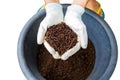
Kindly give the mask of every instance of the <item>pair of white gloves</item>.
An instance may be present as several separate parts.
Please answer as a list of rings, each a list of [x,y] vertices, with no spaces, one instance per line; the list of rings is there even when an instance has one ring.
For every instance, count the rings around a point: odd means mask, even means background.
[[[58,59],[66,60],[67,59],[74,54],[82,47],[84,49],[86,48],[88,43],[88,39],[86,27],[83,22],[81,18],[81,17],[85,11],[84,8],[78,5],[74,5],[68,6],[65,16],[64,18],[64,16],[62,8],[62,5],[61,5],[57,3],[48,3],[46,6],[46,16],[42,22],[40,24],[37,36],[37,43],[40,44],[44,43],[44,45],[49,52],[53,57],[53,58]],[[65,22],[77,35],[77,41],[76,45],[72,48],[68,50],[62,55],[60,56],[58,52],[53,49],[45,39],[45,34],[48,28],[53,25],[56,25],[62,22]]]

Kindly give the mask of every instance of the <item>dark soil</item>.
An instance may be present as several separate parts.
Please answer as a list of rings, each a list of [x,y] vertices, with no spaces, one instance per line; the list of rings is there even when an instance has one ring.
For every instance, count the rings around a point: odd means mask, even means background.
[[[47,80],[86,80],[88,76],[89,76],[92,71],[94,67],[95,61],[95,50],[93,45],[91,41],[89,39],[88,44],[88,45],[87,49],[81,49],[76,53],[72,56],[66,60],[65,61],[61,60],[57,60],[53,58],[51,54],[48,52],[44,46],[45,45],[40,45],[39,47],[39,51],[37,55],[37,63],[38,69],[41,75]],[[56,34],[58,33],[53,33]]]

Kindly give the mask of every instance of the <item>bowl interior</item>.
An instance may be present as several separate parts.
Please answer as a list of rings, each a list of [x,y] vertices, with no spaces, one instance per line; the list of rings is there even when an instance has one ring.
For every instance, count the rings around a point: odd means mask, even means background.
[[[107,24],[106,22],[93,12],[90,11],[86,9],[86,11],[82,17],[83,21],[87,27],[88,35],[90,39],[93,43],[95,47],[96,55],[96,59],[94,68],[92,72],[88,78],[87,80],[99,80],[97,79],[104,80],[108,80],[114,70],[116,64],[117,52],[117,48],[115,39],[113,34],[111,30]],[[39,26],[40,22],[42,21],[46,14],[45,15],[45,10],[41,10],[40,12],[35,14],[27,23],[22,31],[19,39],[18,48],[18,56],[20,65],[23,72],[27,78],[29,80],[44,80],[40,75],[37,68],[36,61],[36,55],[38,50],[37,39],[37,33]],[[63,5],[64,9],[64,14],[66,11],[66,7],[69,5]],[[110,66],[111,65],[113,66]]]

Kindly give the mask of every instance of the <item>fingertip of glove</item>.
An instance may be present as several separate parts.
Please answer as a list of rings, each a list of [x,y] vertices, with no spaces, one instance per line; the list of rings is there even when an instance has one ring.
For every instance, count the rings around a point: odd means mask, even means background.
[[[37,40],[37,44],[40,45],[43,43],[39,41],[38,42]]]
[[[62,56],[61,59],[61,60],[65,60],[64,61],[68,59],[68,58]]]
[[[39,45],[43,43],[42,40],[41,41],[38,34],[37,39],[37,44],[39,44]]]
[[[87,47],[87,44],[83,45],[80,46],[84,49],[88,48]]]
[[[54,59],[60,59],[61,58],[58,52],[56,51],[54,55],[53,56]]]

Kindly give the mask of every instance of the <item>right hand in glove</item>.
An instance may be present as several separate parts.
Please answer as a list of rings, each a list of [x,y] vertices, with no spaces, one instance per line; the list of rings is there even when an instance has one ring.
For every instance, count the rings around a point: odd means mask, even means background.
[[[88,41],[88,37],[86,27],[82,20],[82,15],[84,14],[85,10],[82,6],[76,5],[70,5],[72,6],[68,6],[65,17],[64,21],[77,35],[77,41],[76,45],[72,48],[66,51],[61,57],[62,60],[66,60],[71,56],[75,54],[82,46],[83,49],[87,48]]]
[[[45,8],[46,10],[46,16],[42,22],[41,22],[38,30],[37,39],[37,43],[40,44],[44,43],[45,46],[50,53],[51,55],[52,53],[52,55],[55,59],[59,59],[60,57],[57,51],[56,51],[49,45],[45,39],[45,34],[47,30],[50,26],[59,24],[59,23],[63,22],[63,15],[62,6],[60,4],[54,3],[48,3]]]

